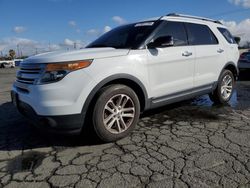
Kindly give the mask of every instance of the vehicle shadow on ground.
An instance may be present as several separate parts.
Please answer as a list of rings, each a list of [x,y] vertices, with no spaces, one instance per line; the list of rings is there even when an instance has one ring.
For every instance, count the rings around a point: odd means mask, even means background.
[[[203,97],[199,97],[192,99],[172,104],[162,107],[156,109],[150,110],[142,114],[142,118],[146,117],[155,116],[158,118],[162,117],[163,115],[167,116],[169,120],[180,121],[192,122],[197,121],[219,121],[220,119],[221,118],[217,115],[220,114],[222,110],[223,112],[227,111],[228,107],[230,107],[230,105],[221,105],[215,104],[207,97],[209,96],[201,96]]]
[[[0,151],[5,151],[22,150],[39,148],[48,147],[67,147],[88,146],[104,144],[94,135],[93,130],[88,130],[87,133],[83,133],[80,135],[71,136],[63,135],[51,134],[43,132],[35,128],[29,120],[21,115],[15,108],[12,103],[8,102],[1,105],[0,108]]]
[[[0,137],[0,151],[6,151],[19,150],[32,149],[46,147],[67,147],[86,146],[90,146],[104,144],[95,135],[93,130],[89,129],[85,131],[79,136],[70,136],[51,134],[42,132],[34,127],[31,122],[20,114],[13,105],[14,104],[10,103],[5,103],[0,106],[0,130],[1,128]],[[167,112],[177,108],[181,108],[182,106],[186,106],[190,105],[191,101],[184,101],[186,102],[177,103],[153,110],[148,111],[141,115],[141,117],[160,116],[166,111],[170,117],[170,119],[176,117],[176,114],[172,113]],[[200,110],[199,113],[193,111],[189,113],[181,114],[186,116],[190,119],[196,119],[194,118],[203,119],[217,119],[216,115],[205,111]]]
[[[94,133],[93,129],[88,129],[84,131],[80,136],[70,136],[51,134],[41,132],[35,128],[29,120],[20,115],[12,103],[8,102],[0,105],[0,151],[6,151],[21,150],[41,148],[48,147],[66,147],[89,146],[99,145],[104,144]],[[145,112],[141,116],[141,118],[157,118],[160,124],[165,121],[164,115],[166,115],[168,119],[172,120],[193,122],[194,121],[220,121],[219,113],[225,113],[225,109],[231,111],[231,105],[225,106],[216,105],[211,102],[207,96],[203,96],[195,99],[177,103]],[[243,96],[248,96],[246,91],[239,89],[232,101],[235,101],[235,104],[242,103],[241,100],[245,101]],[[245,104],[240,106],[240,109],[249,108],[250,104],[245,102],[243,103]],[[91,125],[86,127],[92,127]]]

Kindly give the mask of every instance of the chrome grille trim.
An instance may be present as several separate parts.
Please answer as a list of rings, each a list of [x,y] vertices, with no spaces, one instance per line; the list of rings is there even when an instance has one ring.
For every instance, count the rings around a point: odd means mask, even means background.
[[[20,64],[20,69],[21,70],[17,71],[16,77],[16,81],[20,83],[27,84],[35,84],[36,81],[40,78],[42,73],[43,73],[44,69],[44,65],[42,64],[37,64],[25,63],[25,62]]]

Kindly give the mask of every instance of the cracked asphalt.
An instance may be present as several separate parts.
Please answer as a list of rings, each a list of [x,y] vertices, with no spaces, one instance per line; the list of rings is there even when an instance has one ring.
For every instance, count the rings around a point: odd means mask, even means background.
[[[142,117],[136,128],[130,136],[114,143],[102,144],[94,135],[90,134],[79,137],[69,137],[52,135],[41,133],[32,127],[31,123],[20,115],[18,113],[10,102],[10,88],[15,76],[15,69],[0,70],[0,187],[22,188],[71,187],[82,188],[95,187],[106,188],[119,187],[170,187],[183,188],[190,187],[205,188],[209,187],[242,188],[250,188],[250,85],[249,78],[237,83],[237,89],[229,106],[214,106],[206,96],[183,102],[145,113]]]

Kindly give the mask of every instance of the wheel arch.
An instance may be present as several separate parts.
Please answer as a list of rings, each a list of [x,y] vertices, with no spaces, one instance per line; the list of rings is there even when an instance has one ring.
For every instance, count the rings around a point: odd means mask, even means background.
[[[224,70],[230,70],[233,74],[235,78],[236,81],[237,79],[239,74],[239,70],[237,66],[236,67],[235,63],[231,62],[228,62],[223,68],[220,74],[221,75]]]
[[[143,111],[148,108],[149,104],[148,99],[147,101],[148,97],[147,91],[143,83],[137,78],[131,75],[127,74],[115,74],[117,75],[113,75],[105,79],[98,83],[90,93],[87,98],[83,106],[82,110],[82,114],[87,114],[90,110],[90,108],[94,106],[94,101],[95,103],[97,96],[98,98],[98,92],[104,87],[114,84],[123,84],[127,86],[132,88],[137,95],[139,99],[141,108],[141,111]]]

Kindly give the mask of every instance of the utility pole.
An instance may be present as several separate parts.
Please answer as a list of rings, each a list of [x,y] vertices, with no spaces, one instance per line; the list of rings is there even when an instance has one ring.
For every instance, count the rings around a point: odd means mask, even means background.
[[[76,42],[74,42],[74,49],[76,49]]]
[[[18,47],[20,47],[18,43],[17,45],[17,54],[19,58],[20,56],[20,48]]]

